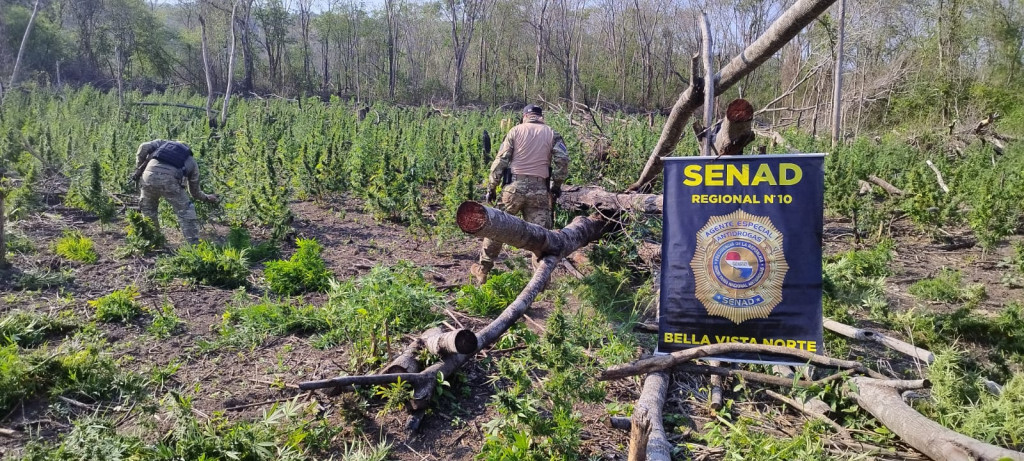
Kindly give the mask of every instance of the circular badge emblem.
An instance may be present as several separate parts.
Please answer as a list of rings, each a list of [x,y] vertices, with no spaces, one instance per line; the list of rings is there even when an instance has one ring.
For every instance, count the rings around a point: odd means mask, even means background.
[[[691,264],[696,284],[696,296],[706,308],[709,314],[728,318],[737,324],[749,319],[767,317],[781,300],[782,284],[788,268],[783,252],[783,236],[767,217],[757,216],[739,210],[728,215],[711,217],[697,235],[697,247]]]

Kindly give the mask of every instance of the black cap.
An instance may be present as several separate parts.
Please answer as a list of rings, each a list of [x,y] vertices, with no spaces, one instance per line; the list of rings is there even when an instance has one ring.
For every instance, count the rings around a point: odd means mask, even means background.
[[[523,114],[534,114],[540,116],[542,115],[542,108],[539,106],[530,104],[523,108]]]

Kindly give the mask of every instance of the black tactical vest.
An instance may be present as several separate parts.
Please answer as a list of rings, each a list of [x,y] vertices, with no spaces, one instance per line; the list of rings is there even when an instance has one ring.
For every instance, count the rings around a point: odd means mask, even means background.
[[[180,169],[184,167],[186,162],[192,155],[191,149],[186,145],[182,143],[174,141],[168,141],[157,150],[151,157],[161,162],[175,167]]]

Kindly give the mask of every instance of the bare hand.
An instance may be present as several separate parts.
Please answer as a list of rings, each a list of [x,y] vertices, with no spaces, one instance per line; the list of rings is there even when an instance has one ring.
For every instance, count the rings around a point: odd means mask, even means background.
[[[207,202],[212,203],[217,203],[221,200],[219,198],[216,194],[207,194],[206,199]]]

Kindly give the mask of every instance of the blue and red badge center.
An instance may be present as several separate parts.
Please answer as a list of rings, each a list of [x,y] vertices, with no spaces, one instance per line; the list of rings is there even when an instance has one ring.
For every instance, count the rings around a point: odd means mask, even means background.
[[[715,251],[711,260],[711,268],[720,283],[734,289],[748,289],[758,284],[764,275],[765,263],[765,258],[763,253],[757,245],[746,240],[734,239],[725,242]]]
[[[782,299],[782,286],[788,267],[783,252],[783,235],[771,222],[768,217],[753,215],[739,210],[728,215],[711,217],[697,235],[697,246],[691,265],[695,280],[696,296],[710,314],[727,318],[738,324],[748,319],[768,317]]]

